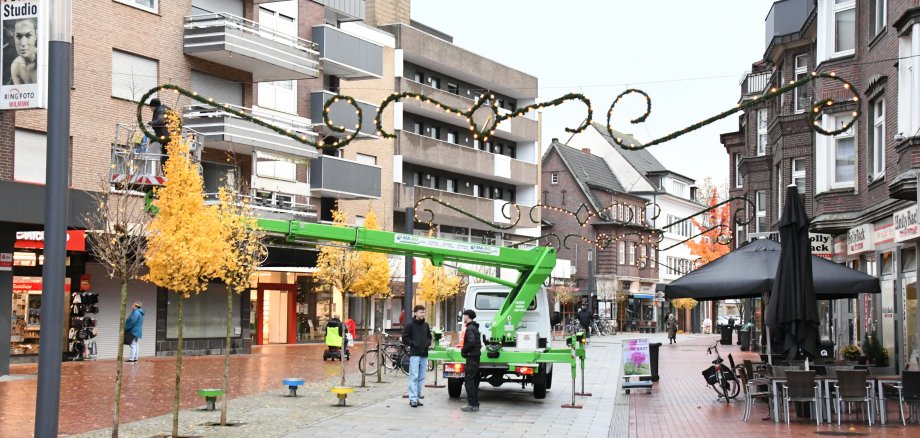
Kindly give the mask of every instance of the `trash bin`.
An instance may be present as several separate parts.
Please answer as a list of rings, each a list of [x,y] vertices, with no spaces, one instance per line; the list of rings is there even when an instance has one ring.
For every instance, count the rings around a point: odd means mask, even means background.
[[[659,379],[658,370],[659,353],[659,349],[662,343],[649,343],[649,356],[651,372],[651,377],[640,377],[640,381],[646,381],[650,380],[656,383]]]
[[[720,332],[721,336],[720,343],[722,345],[731,345],[732,337],[733,327],[726,325],[720,325]]]
[[[739,339],[740,347],[741,351],[749,351],[749,349],[751,338],[751,330],[739,330]]]
[[[821,340],[818,344],[818,356],[822,358],[830,358],[832,359],[836,357],[834,349],[835,345],[833,341],[827,340]]]

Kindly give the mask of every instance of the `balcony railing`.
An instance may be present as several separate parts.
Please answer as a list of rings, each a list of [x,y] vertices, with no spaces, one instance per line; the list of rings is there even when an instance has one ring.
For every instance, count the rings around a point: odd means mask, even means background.
[[[374,120],[377,110],[376,106],[360,101],[356,101],[362,112],[362,120],[358,124],[357,115],[353,106],[343,101],[339,101],[330,106],[329,120],[337,126],[344,126],[348,133],[354,132],[354,126],[360,126],[359,136],[376,136],[376,128]],[[325,91],[312,92],[310,97],[311,111],[314,126],[324,134],[342,137],[348,134],[331,131],[323,122],[323,109],[327,101],[335,96],[333,92]]]
[[[137,187],[162,185],[165,181],[162,165],[167,156],[160,143],[150,141],[135,124],[117,124],[115,136],[111,149],[111,161],[109,183],[117,187]],[[182,135],[189,139],[192,162],[199,163],[202,148],[200,138],[197,132],[187,129],[183,129]],[[152,129],[147,125],[148,130]]]
[[[395,183],[395,196],[394,205],[400,210],[409,207],[414,207],[416,201],[424,197],[433,197],[445,202],[476,217],[495,223],[507,225],[517,220],[517,210],[505,200],[487,198],[419,186],[411,186],[400,183]],[[434,202],[427,202],[418,206],[430,210],[434,213],[434,221],[439,224],[477,228],[487,227],[479,222],[449,208]],[[515,228],[532,228],[540,226],[529,219],[530,206],[519,206],[522,215]],[[418,212],[420,220],[428,220],[427,213]],[[504,216],[509,215],[510,219]]]
[[[244,119],[238,117],[222,109],[199,105],[185,107],[183,113],[183,124],[199,133],[203,142],[210,148],[229,150],[233,147],[236,152],[247,152],[247,149],[259,149],[306,157],[314,157],[317,153],[315,148]],[[265,110],[253,109],[230,105],[233,109],[255,116],[262,120],[289,131],[303,138],[313,138],[315,134],[309,119]]]
[[[255,81],[263,81],[318,78],[318,45],[311,41],[283,33],[253,21],[227,13],[215,13],[189,16],[185,17],[184,32],[184,50],[187,54],[252,73]]]
[[[773,72],[769,70],[766,71],[746,74],[741,82],[742,94],[745,96],[763,93],[769,86]]]
[[[243,205],[244,203],[250,207],[255,217],[267,219],[300,220],[306,220],[315,221],[317,217],[316,208],[312,205],[295,202],[296,196],[255,189],[245,194],[238,194],[235,198],[236,205]],[[204,193],[205,205],[218,205],[220,201],[218,193]]]
[[[313,196],[341,199],[378,199],[381,195],[381,170],[379,166],[365,164],[354,161],[324,155],[310,161],[310,189]]]
[[[434,167],[462,174],[473,175],[488,179],[502,179],[514,184],[534,184],[537,178],[537,165],[503,155],[484,151],[468,146],[453,143],[423,135],[416,134],[405,130],[398,131],[397,154],[402,155],[405,162]]]
[[[339,28],[327,25],[313,26],[313,38],[319,45],[324,73],[350,79],[381,77],[383,73],[383,46],[346,32]]]

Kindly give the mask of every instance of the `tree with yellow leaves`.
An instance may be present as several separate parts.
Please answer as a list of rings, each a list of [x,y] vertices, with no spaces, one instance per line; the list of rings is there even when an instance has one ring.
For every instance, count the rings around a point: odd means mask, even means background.
[[[417,295],[419,299],[433,304],[434,315],[432,319],[437,325],[438,317],[438,309],[437,304],[454,296],[461,290],[462,279],[451,271],[446,270],[443,266],[436,266],[427,260],[423,260],[423,276],[417,287]],[[434,227],[429,232],[429,237],[434,237]]]
[[[172,437],[178,437],[183,338],[183,302],[190,294],[204,291],[211,279],[223,278],[226,270],[226,261],[230,248],[217,208],[204,206],[203,183],[196,165],[190,160],[190,142],[180,134],[180,119],[176,111],[168,110],[166,123],[170,133],[170,140],[166,147],[168,158],[164,166],[165,184],[155,192],[156,198],[154,205],[158,212],[150,225],[146,263],[149,271],[144,280],[176,293],[178,300],[178,343],[175,366],[176,372],[173,405]]]
[[[251,207],[244,197],[239,196],[240,192],[236,186],[228,185],[219,189],[219,201],[218,208],[221,226],[229,244],[229,253],[226,259],[223,279],[227,287],[227,308],[223,386],[223,399],[220,420],[222,426],[227,426],[227,406],[229,386],[230,359],[234,293],[238,294],[248,289],[251,277],[267,255],[267,249],[262,243],[264,233],[260,231]]]
[[[362,251],[358,253],[359,268],[362,273],[356,280],[352,287],[352,292],[356,295],[365,299],[364,314],[365,331],[363,347],[365,356],[367,352],[367,341],[369,337],[369,326],[372,298],[377,297],[389,297],[391,293],[390,286],[390,266],[387,256],[382,253]],[[369,210],[365,218],[364,227],[369,230],[379,230],[380,226],[375,213]],[[361,387],[366,386],[365,373],[361,372]]]

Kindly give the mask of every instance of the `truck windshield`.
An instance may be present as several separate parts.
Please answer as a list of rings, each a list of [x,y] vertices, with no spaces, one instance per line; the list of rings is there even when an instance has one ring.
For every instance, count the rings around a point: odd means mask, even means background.
[[[475,306],[477,310],[498,310],[502,305],[508,294],[507,292],[482,292],[476,295]],[[527,310],[536,310],[536,298],[531,303]]]

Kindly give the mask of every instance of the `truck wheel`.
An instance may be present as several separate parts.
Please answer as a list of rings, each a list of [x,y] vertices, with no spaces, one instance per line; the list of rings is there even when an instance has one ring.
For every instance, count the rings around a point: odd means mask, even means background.
[[[460,378],[448,378],[448,382],[447,386],[448,392],[450,398],[459,398],[460,396],[464,381]]]
[[[533,392],[535,399],[545,399],[547,391],[547,374],[543,371],[533,376]]]
[[[553,371],[551,370],[547,373],[546,378],[546,387],[547,389],[551,389],[552,385]]]

